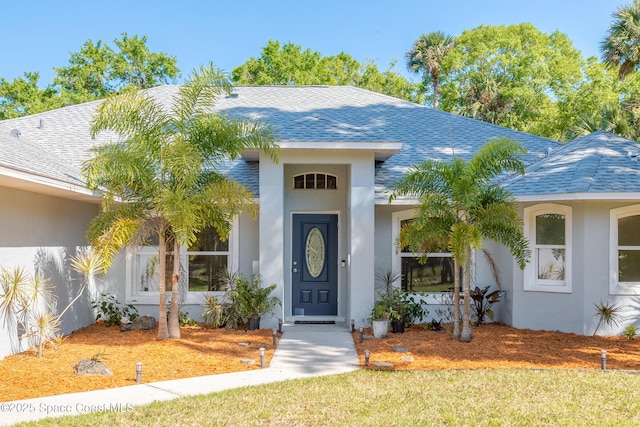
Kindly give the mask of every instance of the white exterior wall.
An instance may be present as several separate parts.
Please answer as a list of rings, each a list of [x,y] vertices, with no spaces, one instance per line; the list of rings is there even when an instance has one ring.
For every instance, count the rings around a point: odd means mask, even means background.
[[[631,203],[597,202],[576,201],[560,204],[572,206],[572,280],[571,293],[524,291],[524,274],[513,264],[514,285],[512,305],[513,326],[520,328],[528,328],[536,330],[554,330],[589,335],[593,334],[596,326],[595,305],[600,303],[611,304],[616,303],[626,307],[625,318],[618,328],[610,328],[602,324],[597,334],[608,335],[620,334],[626,325],[631,324],[640,325],[640,308],[632,296],[609,294],[609,277],[611,273],[609,262],[609,222],[611,209],[632,204]],[[533,205],[527,204],[521,208]]]
[[[349,203],[349,256],[348,260],[349,276],[349,309],[348,318],[353,319],[357,328],[369,323],[366,319],[370,316],[374,301],[375,269],[374,259],[375,237],[375,214],[374,169],[375,165],[373,153],[360,153],[349,156],[352,162],[351,171],[351,191]]]
[[[277,284],[276,294],[284,303],[275,317],[265,318],[260,327],[276,327],[278,318],[291,320],[290,278],[290,241],[291,237],[290,222],[292,213],[314,212],[333,213],[339,214],[340,228],[338,263],[345,259],[346,267],[339,266],[339,295],[338,320],[349,322],[353,318],[358,326],[363,324],[373,304],[374,263],[374,173],[374,152],[331,150],[310,150],[289,149],[282,150],[277,164],[262,154],[260,164],[259,272],[265,284]],[[337,174],[340,188],[336,191],[313,191],[307,194],[292,192],[292,178],[294,174],[313,171]]]
[[[98,213],[99,205],[57,198],[10,188],[0,187],[0,198],[3,202],[0,208],[0,266],[11,269],[18,267],[24,268],[31,275],[38,271],[48,279],[55,289],[58,311],[62,310],[73,299],[80,284],[80,279],[69,281],[68,277],[79,277],[69,269],[68,258],[76,253],[77,249],[87,245],[85,235],[89,221]],[[95,287],[93,292],[86,292],[64,316],[61,331],[67,333],[94,322],[94,316],[90,304],[96,296]],[[11,353],[9,333],[2,324],[2,332],[0,336],[0,358]]]

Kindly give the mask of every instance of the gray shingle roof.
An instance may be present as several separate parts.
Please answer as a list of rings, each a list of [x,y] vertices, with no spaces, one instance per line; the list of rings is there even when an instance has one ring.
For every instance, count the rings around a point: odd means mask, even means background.
[[[635,193],[640,192],[640,144],[605,131],[598,131],[586,136],[575,140],[552,152],[550,156],[528,167],[524,176],[512,177],[505,182],[508,189],[517,196],[534,195],[552,195],[582,193]],[[636,162],[629,157],[630,152],[639,154]]]
[[[453,145],[457,156],[468,158],[485,142],[493,137],[505,137],[520,141],[529,150],[525,161],[530,164],[542,159],[547,148],[561,146],[555,141],[440,111],[362,89],[345,86],[264,86],[260,87],[236,87],[237,97],[220,98],[215,109],[228,115],[262,120],[272,124],[282,142],[400,142],[404,148],[376,167],[376,196],[380,199],[386,198],[385,191],[411,165],[427,158],[446,160],[450,159]],[[34,115],[0,122],[0,165],[12,167],[29,166],[28,170],[62,179],[81,180],[80,168],[83,161],[87,159],[89,147],[107,142],[116,135],[101,134],[94,142],[89,135],[89,126],[99,101],[62,108]],[[239,159],[223,166],[231,177],[245,183],[257,194],[257,164]],[[179,87],[168,85],[150,89],[149,93],[166,105],[170,104]],[[12,129],[19,129],[21,137],[10,141],[9,133]]]

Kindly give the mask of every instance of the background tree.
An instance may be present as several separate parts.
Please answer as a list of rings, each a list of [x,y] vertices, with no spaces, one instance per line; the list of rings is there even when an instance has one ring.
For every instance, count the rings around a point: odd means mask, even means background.
[[[430,84],[432,88],[432,102],[433,108],[437,109],[439,101],[439,86],[441,78],[443,61],[447,55],[454,47],[454,38],[440,31],[436,31],[421,35],[414,43],[410,51],[406,52],[407,65],[410,71],[417,73],[422,73],[423,84],[426,85]]]
[[[395,183],[390,200],[409,195],[419,198],[418,214],[400,233],[400,246],[408,245],[411,252],[423,254],[422,260],[426,261],[428,253],[444,247],[450,252],[454,261],[454,338],[466,341],[472,340],[470,294],[471,275],[470,264],[473,250],[482,249],[482,239],[490,239],[507,246],[522,270],[531,254],[525,237],[514,199],[508,191],[493,182],[495,178],[508,171],[524,174],[524,165],[520,159],[526,150],[518,143],[508,139],[495,139],[487,142],[468,162],[456,156],[449,162],[430,160],[414,165],[405,176]],[[462,330],[460,330],[460,273],[460,265],[464,273],[463,287],[464,297],[463,301]]]
[[[451,78],[441,86],[441,109],[542,136],[553,137],[559,133],[554,127],[558,113],[556,100],[562,98],[582,77],[581,73],[582,57],[579,51],[575,49],[567,36],[557,31],[551,34],[544,34],[530,24],[521,24],[506,26],[481,26],[463,33],[455,39],[455,47],[446,57],[443,67],[451,71]]]
[[[417,91],[417,86],[393,71],[394,63],[384,72],[380,72],[377,66],[371,61],[362,64],[346,53],[342,52],[334,56],[325,56],[319,52],[306,49],[289,42],[281,45],[279,41],[269,40],[266,46],[262,48],[260,58],[251,57],[241,65],[233,69],[232,73],[234,83],[240,85],[352,85],[414,102],[421,100]]]
[[[220,95],[230,93],[231,84],[227,75],[211,66],[194,73],[181,89],[169,111],[144,92],[128,93],[105,100],[99,107],[91,127],[94,138],[101,131],[113,131],[122,136],[123,141],[93,148],[93,157],[83,166],[89,188],[103,190],[103,212],[92,221],[88,235],[90,241],[107,260],[111,260],[126,245],[153,244],[152,235],[159,248],[159,316],[158,339],[180,338],[178,311],[181,247],[195,242],[198,233],[212,225],[223,239],[227,238],[232,217],[253,204],[250,193],[244,186],[229,180],[219,170],[222,161],[236,158],[247,148],[259,148],[276,160],[277,152],[271,128],[263,123],[229,118],[211,113],[211,108]],[[173,246],[172,293],[169,323],[166,318],[166,242]]]
[[[119,93],[127,89],[137,89],[148,88],[173,81],[179,74],[175,58],[162,53],[151,53],[147,45],[147,37],[129,36],[123,32],[120,40],[115,39],[114,44],[119,48],[115,50],[101,40],[94,43],[90,40],[84,43],[80,51],[71,53],[71,57],[67,66],[55,69],[54,87],[67,104],[74,104],[103,98],[114,93]]]
[[[62,106],[61,100],[56,96],[56,92],[51,88],[42,89],[38,88],[39,73],[32,73],[26,72],[23,77],[17,78],[10,82],[3,78],[0,79],[0,120],[8,119],[33,114]]]
[[[147,37],[129,36],[124,32],[121,39],[115,39],[116,51],[103,41],[94,42],[88,39],[82,46],[79,52],[71,52],[68,66],[54,68],[56,74],[53,82],[48,84],[45,89],[40,89],[38,83],[39,73],[25,72],[23,77],[16,78],[11,82],[0,78],[0,120],[33,114],[69,105],[100,99],[130,89],[147,88],[175,81],[179,74],[175,57],[162,53],[150,52],[147,43]]]
[[[621,79],[633,72],[637,67],[640,60],[640,0],[634,0],[629,4],[618,8],[612,15],[614,19],[609,28],[608,33],[602,41],[600,47],[603,62],[615,66],[618,70]]]

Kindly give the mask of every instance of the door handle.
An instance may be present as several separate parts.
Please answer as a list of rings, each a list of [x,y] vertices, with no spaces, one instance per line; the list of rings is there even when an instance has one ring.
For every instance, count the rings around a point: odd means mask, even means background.
[[[298,269],[297,268],[293,268],[292,272],[293,271],[295,273],[299,272],[298,271]]]

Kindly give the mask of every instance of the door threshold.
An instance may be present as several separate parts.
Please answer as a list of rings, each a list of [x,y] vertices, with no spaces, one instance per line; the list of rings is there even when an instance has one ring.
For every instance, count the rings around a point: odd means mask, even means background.
[[[336,322],[333,320],[298,320],[294,321],[294,324],[302,324],[311,325],[315,324],[322,325],[326,325],[328,324],[335,325]]]

